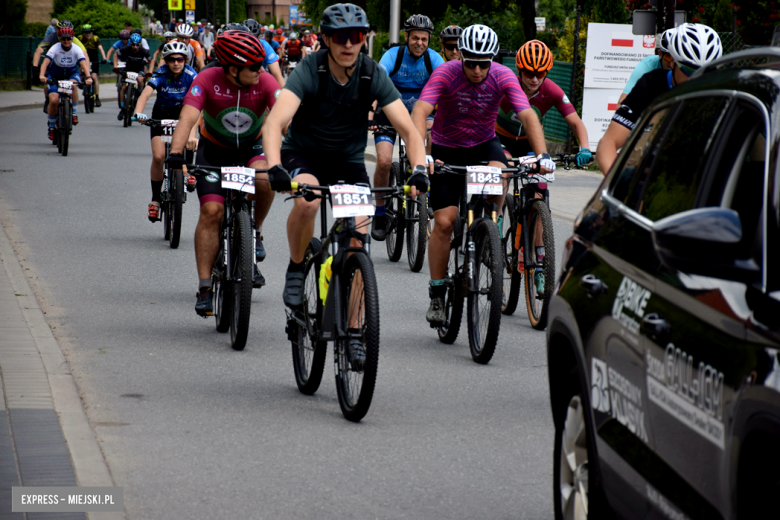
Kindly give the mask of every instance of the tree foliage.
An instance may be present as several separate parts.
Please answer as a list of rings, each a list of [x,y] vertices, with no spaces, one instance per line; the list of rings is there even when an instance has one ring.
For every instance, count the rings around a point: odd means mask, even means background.
[[[458,10],[448,8],[442,18],[442,22],[436,25],[439,31],[448,25],[454,24],[464,28],[476,24],[481,24],[492,28],[497,34],[500,48],[516,50],[525,42],[525,34],[523,28],[523,21],[516,5],[508,5],[505,10],[485,13],[461,5]]]
[[[91,24],[96,35],[104,37],[116,37],[120,31],[124,29],[124,22],[130,22],[135,27],[141,27],[142,21],[140,16],[120,3],[103,0],[83,0],[62,13],[58,13],[57,18],[63,20],[70,20],[76,28],[86,23]]]
[[[624,24],[627,23],[628,17],[628,12],[624,0],[595,0],[594,5],[595,22],[602,23]]]
[[[27,9],[27,0],[4,0],[0,4],[0,34],[10,36],[24,36],[26,27],[25,20]]]

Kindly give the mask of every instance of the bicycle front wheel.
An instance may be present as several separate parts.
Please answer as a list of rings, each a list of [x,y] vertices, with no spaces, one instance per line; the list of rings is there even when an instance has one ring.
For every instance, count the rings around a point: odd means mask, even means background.
[[[407,222],[407,235],[406,239],[408,262],[412,272],[419,272],[423,267],[425,256],[428,237],[428,212],[427,203],[428,199],[425,194],[419,194],[415,200],[408,199],[410,219]]]
[[[405,226],[404,207],[403,198],[395,197],[386,198],[385,206],[387,226],[387,231],[385,240],[389,260],[396,263],[400,258],[403,250],[403,246]],[[400,165],[397,161],[392,163],[390,173],[388,186],[403,185]]]
[[[60,141],[61,153],[63,157],[68,155],[70,131],[72,126],[72,109],[71,100],[66,96],[61,103],[62,113],[60,120],[60,133],[61,137]]]
[[[537,330],[542,330],[546,328],[549,304],[554,288],[555,266],[555,244],[551,213],[546,203],[540,199],[535,199],[528,204],[528,229],[523,231],[530,234],[529,242],[532,246],[532,264],[536,264],[536,268],[527,263],[525,277],[526,301],[529,320],[533,328]],[[544,244],[544,255],[541,259],[536,252],[538,243]]]
[[[124,111],[123,126],[126,127],[130,127],[132,122],[131,120],[132,116],[132,102],[134,93],[134,89],[133,85],[128,84],[125,90],[124,102],[125,112]]]
[[[349,344],[350,340],[340,339],[335,342],[334,358],[338,399],[344,417],[353,422],[360,421],[368,411],[373,395],[377,374],[380,336],[378,294],[374,270],[370,258],[364,252],[356,252],[346,260],[341,276],[342,290],[342,307],[345,311],[347,322],[345,326],[350,332],[350,337],[359,339],[365,352],[365,359],[361,367],[354,367],[350,359]]]
[[[323,374],[326,354],[327,342],[318,340],[320,330],[323,305],[320,298],[319,277],[321,265],[321,260],[320,256],[321,246],[318,239],[312,238],[304,259],[305,263],[304,302],[301,310],[296,310],[295,330],[289,332],[292,348],[293,365],[298,388],[304,395],[312,395],[318,390]]]
[[[494,354],[500,328],[502,284],[501,245],[497,226],[489,218],[479,218],[472,225],[472,235],[475,245],[473,275],[476,282],[477,290],[468,292],[468,320],[469,342],[472,357],[477,363],[484,364],[488,363]]]
[[[160,198],[161,198],[160,205],[161,218],[163,222],[163,228],[164,238],[167,242],[171,240],[171,212],[170,195],[172,187],[171,184],[171,172],[164,168],[163,179],[163,183]]]
[[[502,315],[512,315],[515,311],[518,303],[522,277],[522,273],[518,269],[518,250],[515,246],[517,238],[517,224],[514,212],[514,202],[510,193],[506,198],[502,213],[502,228],[501,232],[502,250],[502,278],[503,283],[502,306]]]
[[[230,232],[231,262],[232,271],[231,292],[232,300],[230,333],[231,337],[231,345],[234,350],[241,350],[245,348],[248,334],[250,318],[251,296],[253,284],[254,250],[249,215],[246,209],[242,209],[235,214]]]
[[[84,89],[84,97],[85,113],[94,113],[94,100],[93,93],[94,85],[86,85]]]
[[[178,248],[180,240],[182,212],[183,196],[184,187],[183,184],[183,171],[179,170],[170,172],[173,176],[169,193],[169,201],[170,239],[170,247],[174,249]]]

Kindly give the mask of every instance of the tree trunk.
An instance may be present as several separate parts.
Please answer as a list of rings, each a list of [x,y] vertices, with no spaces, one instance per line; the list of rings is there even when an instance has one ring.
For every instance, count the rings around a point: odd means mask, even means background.
[[[526,38],[526,40],[532,40],[536,38],[536,29],[535,18],[536,14],[535,7],[535,0],[522,0],[520,3],[522,19],[523,19],[523,27]]]

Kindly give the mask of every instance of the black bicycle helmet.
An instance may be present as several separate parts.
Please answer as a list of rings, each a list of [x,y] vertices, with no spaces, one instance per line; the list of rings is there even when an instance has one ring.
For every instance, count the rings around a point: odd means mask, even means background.
[[[131,34],[137,34],[142,35],[142,30],[140,28],[136,28],[131,31]]]
[[[241,23],[229,23],[223,27],[223,32],[228,31],[234,31],[234,30],[252,33],[252,32],[245,24]]]
[[[369,28],[368,18],[364,10],[360,7],[353,4],[347,4],[341,3],[330,6],[323,11],[320,26],[321,31],[326,34],[345,29],[356,29],[368,32]]]
[[[248,19],[243,22],[243,24],[254,36],[259,38],[262,33],[262,26],[254,19]]]
[[[407,32],[414,30],[420,30],[428,32],[430,34],[434,31],[434,26],[430,19],[426,16],[417,14],[411,16],[405,21],[404,26],[404,31]]]
[[[462,28],[456,25],[451,25],[444,28],[440,33],[440,40],[444,41],[453,40],[458,40],[462,32]]]
[[[65,20],[61,20],[63,21],[58,22],[57,27],[60,28],[69,28],[73,29],[73,25],[71,21]]]

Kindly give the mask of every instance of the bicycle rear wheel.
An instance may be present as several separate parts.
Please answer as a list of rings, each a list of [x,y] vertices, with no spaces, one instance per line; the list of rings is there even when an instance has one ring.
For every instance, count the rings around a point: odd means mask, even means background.
[[[445,296],[445,324],[438,328],[438,333],[440,341],[446,344],[452,344],[457,338],[461,324],[464,301],[464,296],[462,288],[463,282],[463,274],[457,262],[458,249],[454,242],[450,250],[450,255],[446,278],[448,287]]]
[[[391,197],[386,199],[385,206],[387,226],[387,232],[385,241],[389,260],[396,263],[400,258],[403,250],[404,233],[405,227],[404,206],[403,199],[398,197]],[[397,161],[392,163],[389,178],[389,186],[403,185],[401,173],[400,165]]]
[[[502,276],[503,280],[502,303],[502,314],[511,315],[515,312],[519,298],[522,274],[518,269],[518,251],[515,247],[517,235],[517,223],[514,211],[514,202],[511,194],[508,194],[503,208],[501,237],[502,243]]]
[[[241,350],[245,348],[249,328],[254,259],[253,240],[248,212],[243,208],[236,213],[231,230],[231,261],[233,281],[231,281],[232,311],[230,330],[231,336],[231,345],[234,350]]]
[[[342,304],[348,323],[344,324],[360,339],[365,351],[365,361],[361,370],[356,370],[349,361],[348,348],[349,340],[339,340],[335,341],[334,358],[338,399],[344,418],[354,422],[360,421],[368,411],[373,395],[377,373],[380,337],[379,322],[379,310],[377,286],[373,265],[368,255],[362,252],[355,252],[346,261],[341,275],[342,291]]]
[[[321,246],[318,239],[313,238],[306,252],[304,261],[306,262],[305,272],[304,301],[302,309],[295,312],[300,321],[295,321],[295,329],[287,332],[291,339],[293,363],[297,387],[304,395],[312,395],[318,390],[323,376],[327,346],[327,342],[317,340],[320,330],[323,305],[320,298],[319,279],[321,264],[320,252]],[[301,322],[305,323],[304,327]]]
[[[214,300],[213,301],[214,313],[216,324],[216,330],[221,333],[227,333],[230,329],[232,310],[232,285],[225,280],[224,250],[220,246],[220,251],[212,269],[212,284]],[[222,233],[220,233],[220,238],[222,237]]]
[[[428,237],[428,227],[427,196],[424,194],[419,194],[415,200],[408,200],[410,218],[407,222],[407,234],[406,239],[407,253],[409,265],[412,272],[419,272],[423,267],[425,256]]]
[[[541,232],[541,241],[545,250],[544,258],[539,266],[535,268],[527,264],[525,276],[526,300],[529,320],[533,328],[537,330],[542,330],[546,328],[549,303],[554,289],[555,265],[555,248],[554,235],[551,214],[548,205],[542,199],[534,199],[527,205],[528,229],[523,231],[529,233],[530,237],[529,244],[534,245],[540,240],[537,234]],[[533,264],[539,264],[534,246],[532,252]],[[541,231],[537,229],[541,225]]]
[[[475,245],[474,265],[473,274],[477,284],[477,292],[468,292],[468,320],[469,344],[472,356],[475,362],[482,364],[488,363],[494,354],[500,328],[502,291],[501,244],[497,226],[489,218],[479,218],[472,225],[472,234]]]
[[[184,186],[183,185],[183,170],[176,170],[171,172],[172,176],[171,189],[169,193],[170,246],[173,249],[178,248],[180,239],[181,229],[182,210]]]

